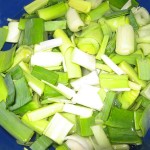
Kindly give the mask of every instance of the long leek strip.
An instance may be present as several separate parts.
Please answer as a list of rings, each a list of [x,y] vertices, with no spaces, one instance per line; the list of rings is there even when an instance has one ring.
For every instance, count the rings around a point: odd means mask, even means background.
[[[41,96],[44,90],[45,86],[45,84],[44,83],[33,76],[31,74],[24,72],[24,75],[28,83],[28,84],[33,90],[34,91],[39,95]]]
[[[70,82],[71,86],[77,91],[81,88],[81,86],[85,84],[92,85],[99,85],[99,79],[97,71],[93,71],[88,74],[78,79],[74,80]]]
[[[69,0],[69,3],[68,3],[70,7],[71,7],[75,9],[80,12],[84,13],[88,13],[91,9],[91,3],[87,1],[75,0]]]
[[[137,45],[137,49],[141,49],[143,53],[145,56],[150,54],[150,44],[146,43],[141,43]]]
[[[131,107],[129,106],[132,106],[136,99],[139,95],[140,91],[136,90],[129,90],[131,91],[126,91],[122,93],[121,92],[118,96],[118,100],[121,102],[122,106],[123,109],[127,109]]]
[[[137,59],[137,63],[138,75],[139,79],[148,81],[149,79],[150,81],[150,59],[146,58],[141,59],[143,58],[139,59]]]
[[[99,89],[99,88],[93,86],[87,85],[82,85],[77,94],[73,97],[72,102],[75,103],[88,107],[92,109],[95,109],[99,111],[103,108],[103,103],[98,93]]]
[[[133,68],[132,69],[131,65],[130,65],[126,62],[124,61],[119,64],[121,65],[119,65],[122,70],[128,75],[131,80],[138,84],[142,86],[142,88],[146,86],[146,82],[142,80],[139,79],[137,74]]]
[[[27,116],[27,113],[23,115],[22,119],[21,119],[24,124],[39,134],[42,135],[44,130],[45,130],[49,123],[47,120],[48,119],[44,119],[36,121],[30,121]]]
[[[45,8],[39,9],[37,12],[40,18],[44,19],[45,20],[50,20],[55,19],[61,17],[65,15],[68,9],[68,4],[63,2],[56,4]]]
[[[127,110],[123,109],[120,109],[116,107],[112,107],[108,120],[106,121],[106,125],[113,127],[120,128],[118,129],[123,128],[134,128],[134,112],[132,111]]]
[[[48,148],[53,142],[51,139],[43,135],[41,136],[35,141],[34,141],[32,145],[30,146],[31,150],[35,150],[39,149],[42,150],[43,148],[43,150]]]
[[[8,91],[8,95],[6,101],[6,105],[7,107],[12,105],[14,103],[15,97],[15,88],[14,83],[10,74],[6,74],[5,78],[4,78]],[[3,90],[6,88],[2,88]],[[3,94],[6,92],[2,92]],[[1,84],[2,86],[2,83]]]
[[[79,66],[80,65],[72,61],[72,57],[74,56],[72,56],[74,52],[73,48],[69,48],[69,50],[68,48],[64,55],[65,63],[67,71],[67,74],[69,79],[76,78],[80,78],[82,76],[81,67]]]
[[[102,0],[86,0],[90,2],[91,2],[91,9],[94,9],[99,6],[102,2]]]
[[[105,19],[106,24],[108,24],[112,31],[116,31],[120,25],[121,26],[122,26],[126,24],[129,24],[129,22],[125,16],[121,16],[119,17],[114,18],[106,20]]]
[[[64,143],[64,144],[59,145],[61,146],[56,147],[56,150],[69,150],[68,146]]]
[[[84,24],[79,15],[77,11],[74,9],[70,7],[67,12],[66,15],[67,20],[67,24],[69,28],[72,32],[76,32],[80,30],[82,29],[80,28],[84,26]]]
[[[47,106],[42,107],[38,109],[31,111],[27,113],[27,116],[30,121],[35,121],[43,119],[53,115],[58,112],[61,112],[63,109],[64,104],[62,103],[53,103],[55,104],[51,104]]]
[[[123,61],[125,61],[129,64],[132,65],[136,65],[137,64],[136,60],[139,58],[142,58],[142,55],[140,54],[136,54],[132,53],[134,54],[126,55],[127,56],[119,55],[117,54],[111,57],[112,61],[117,64],[119,64]]]
[[[57,47],[62,45],[62,39],[60,38],[55,38],[57,39],[52,39],[45,41],[39,43],[43,50],[44,48],[45,50],[48,49]]]
[[[76,149],[78,147],[79,149],[92,150],[93,148],[92,144],[88,138],[79,136],[78,134],[73,134],[68,136],[64,139],[68,141],[66,142],[67,146],[71,149],[74,149],[74,146]],[[76,144],[79,145],[76,147]],[[74,145],[73,143],[77,143]]]
[[[11,110],[15,110],[23,106],[32,100],[32,98],[31,93],[27,84],[27,80],[26,82],[25,77],[20,78],[19,80],[15,80],[14,83],[16,91],[15,102],[15,104],[8,108]]]
[[[0,86],[1,84],[0,93],[0,101],[4,100],[6,102],[7,97],[9,93],[7,85],[3,77],[0,75]]]
[[[73,124],[61,115],[58,113],[56,113],[53,117],[46,129],[44,130],[43,134],[48,137],[52,139],[54,141],[59,144],[62,144],[65,139],[66,136],[69,132],[73,126]]]
[[[15,138],[20,141],[24,143],[29,141],[33,135],[34,134],[33,130],[32,130],[22,123],[20,119],[14,114],[13,113],[8,111],[7,109],[6,111],[6,107],[4,102],[1,102],[0,105],[0,125],[9,133]]]
[[[104,35],[109,35],[111,37],[113,34],[109,26],[105,23],[105,19],[103,18],[99,19],[98,23],[99,22]]]
[[[98,69],[108,72],[112,72],[112,69],[108,66],[104,64],[98,63],[97,61],[96,65],[96,69]]]
[[[132,8],[132,3],[134,3],[130,0],[128,0],[123,6],[121,9],[122,10],[126,10],[130,8],[131,6]]]
[[[106,64],[117,74],[120,75],[124,74],[124,71],[111,60],[107,55],[103,54],[101,57],[101,58],[105,63]]]
[[[24,114],[29,111],[32,111],[41,107],[41,105],[39,101],[39,96],[36,94],[34,94],[32,100],[33,101],[31,101],[19,108],[13,111],[15,114],[23,115]]]
[[[126,75],[120,75],[112,74],[104,73],[100,73],[99,77],[100,81],[100,87],[115,91],[119,91],[130,90],[129,87],[128,80],[128,76]],[[117,79],[117,83],[116,81]]]
[[[107,127],[108,133],[108,138],[109,138],[111,143],[118,143],[131,144],[129,143],[136,144],[141,144],[142,142],[140,137],[139,137],[134,129],[135,128],[121,128]]]
[[[65,51],[66,52],[68,48],[73,47],[75,46],[73,44],[65,32],[61,29],[57,29],[56,31],[55,29],[54,35],[53,33],[54,38],[62,38],[63,44],[60,46],[59,47],[63,55],[64,53],[65,55]]]
[[[93,133],[90,127],[94,125],[95,123],[95,117],[93,116],[85,118],[78,116],[76,118],[77,134],[79,134],[79,135],[84,137],[91,136],[93,135]]]
[[[10,50],[4,51],[0,51],[0,59],[1,57],[0,62],[0,72],[8,71],[6,70],[9,69],[13,63],[14,59],[15,52],[16,48],[16,46],[12,47]]]
[[[107,93],[106,96],[105,100],[104,101],[104,106],[102,110],[102,117],[101,117],[103,121],[106,121],[108,118],[113,104],[114,100],[116,97],[116,93],[115,92],[111,92],[111,91]]]
[[[63,95],[67,98],[70,99],[75,95],[75,91],[72,89],[60,83],[56,86],[53,85],[43,80],[41,81],[43,82],[50,87],[55,90],[59,93]]]
[[[105,133],[102,127],[100,126],[102,125],[93,125],[95,126],[91,126],[91,129],[93,133],[97,143],[98,143],[99,147],[99,149],[102,149],[113,150],[113,149],[108,138]],[[101,139],[103,139],[103,142],[101,142]]]
[[[17,65],[18,64],[22,61],[28,62],[31,56],[33,51],[31,47],[24,45],[21,46],[17,49],[14,57],[14,61],[10,69]]]
[[[150,99],[150,93],[149,95],[150,91],[150,82],[147,86],[146,84],[146,87],[142,90],[140,94],[145,97],[145,98]]]
[[[9,21],[8,28],[8,32],[6,40],[6,42],[15,43],[17,43],[19,40],[20,35],[21,31],[18,29],[19,23],[20,22],[14,21],[10,22]]]
[[[45,6],[48,2],[48,0],[37,0],[35,1],[34,1],[29,4],[25,6],[24,7],[25,11],[29,14],[31,14],[35,12],[37,10]]]
[[[54,52],[44,51],[42,52],[38,52],[33,54],[31,58],[31,64],[32,66],[36,65],[39,66],[44,67],[48,68],[46,67],[60,66],[63,60],[63,57],[61,53],[59,52]]]
[[[105,50],[108,43],[109,37],[109,35],[105,35],[102,42],[101,46],[96,56],[96,59],[100,60],[102,55],[105,53]]]
[[[23,44],[26,45],[33,45],[38,43],[44,41],[44,21],[42,19],[38,18],[33,18],[28,20],[27,19],[25,26],[25,32],[24,30],[25,34],[24,32]]]
[[[103,16],[107,19],[109,19],[117,17],[124,16],[129,14],[129,10],[127,9],[123,10],[121,10],[113,12],[111,12],[107,14],[106,14]]]
[[[94,56],[84,52],[77,48],[74,48],[72,55],[72,61],[77,64],[91,71],[95,70],[96,66],[96,60]]]
[[[133,8],[132,11],[139,26],[142,26],[148,24],[150,19],[149,13],[144,7],[140,7],[138,8]]]
[[[90,17],[91,21],[94,21],[100,19],[106,12],[110,10],[109,3],[108,2],[104,2],[102,3],[96,8],[90,11],[88,14]]]
[[[65,104],[63,110],[65,112],[67,112],[73,114],[78,115],[82,117],[88,117],[92,116],[93,112],[93,110],[89,108],[81,106],[70,104]]]
[[[66,21],[66,20],[60,20],[56,21],[48,21],[44,22],[45,31],[54,31],[58,29],[66,29],[67,22]]]
[[[4,27],[2,28],[0,28],[0,51],[2,49],[7,37],[8,31],[8,29]]]
[[[123,25],[125,26],[120,26],[117,31],[116,36],[116,50],[115,50],[117,54],[124,55],[128,55],[134,52],[135,46],[134,47],[135,42],[134,33],[133,27],[130,25]]]
[[[150,119],[149,116],[150,118],[150,105],[148,105],[143,112],[139,123],[140,127],[142,131],[143,136],[145,136],[150,126],[150,124],[148,120]]]
[[[136,21],[134,14],[133,14],[131,10],[130,13],[128,17],[129,19],[129,21],[132,26],[135,32],[136,31],[137,31],[139,27],[139,26]]]
[[[44,80],[50,83],[55,85],[57,83],[59,76],[58,74],[53,71],[51,71],[39,66],[34,66],[32,70],[31,74],[40,80]]]

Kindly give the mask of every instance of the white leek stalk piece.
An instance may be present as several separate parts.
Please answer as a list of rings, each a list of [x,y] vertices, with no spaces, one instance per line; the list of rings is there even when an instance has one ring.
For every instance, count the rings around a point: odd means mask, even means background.
[[[48,67],[46,68],[56,66],[60,66],[63,61],[63,57],[61,53],[59,52],[53,52],[46,51],[42,52],[38,52],[33,54],[31,58],[31,65],[33,66],[35,65],[43,67]]]
[[[106,64],[117,74],[119,75],[124,74],[125,74],[123,70],[114,63],[108,56],[104,54],[104,55],[101,56],[101,58],[105,63]]]
[[[89,138],[78,136],[80,135],[74,134],[72,135],[70,135],[65,138],[66,141],[67,139],[66,143],[67,145],[71,150],[80,150],[82,146],[82,148],[84,150],[93,150],[93,148],[92,144],[89,139]],[[79,149],[76,147],[74,146],[76,145],[81,146],[80,149]]]
[[[125,26],[120,26],[117,31],[116,34],[116,53],[118,53],[120,55],[128,55],[134,52],[135,47],[134,46],[135,42],[134,31],[132,26],[130,25],[123,25]]]
[[[72,32],[76,32],[82,29],[80,28],[84,26],[84,24],[79,15],[77,11],[74,9],[70,7],[67,12],[66,14],[67,22],[69,28]]]
[[[65,104],[63,110],[65,112],[67,112],[73,114],[78,115],[82,117],[88,117],[92,116],[93,112],[93,110],[92,109],[81,106],[70,104]]]
[[[74,50],[72,56],[72,61],[77,64],[91,71],[95,70],[96,68],[96,60],[94,55],[89,55],[91,54],[86,53],[81,50],[77,48],[74,48]]]
[[[142,26],[148,24],[150,21],[150,16],[148,11],[143,7],[139,7],[135,8],[136,7],[132,8],[132,13],[133,11],[136,20],[139,26]]]
[[[93,71],[88,74],[80,78],[70,82],[71,86],[77,91],[79,90],[82,85],[88,85],[86,84],[91,85],[99,85],[99,79],[97,71]]]
[[[98,143],[99,147],[100,150],[102,149],[105,150],[113,150],[113,149],[105,133],[103,129],[100,125],[96,125],[91,127],[92,130],[97,143]]]
[[[65,138],[71,129],[71,128],[75,125],[69,121],[61,115],[58,113],[56,113],[53,117],[46,129],[44,130],[43,134],[48,137],[54,141],[59,144],[62,144],[65,139]]]
[[[12,21],[8,23],[8,34],[6,40],[6,42],[15,43],[17,43],[19,40],[20,34],[21,32],[18,27],[19,26],[19,22],[15,21]]]
[[[77,94],[73,97],[72,101],[74,102],[72,103],[76,103],[90,108],[95,109],[99,111],[102,109],[103,105],[103,103],[98,93],[100,89],[100,88],[89,85],[83,85],[79,90]]]

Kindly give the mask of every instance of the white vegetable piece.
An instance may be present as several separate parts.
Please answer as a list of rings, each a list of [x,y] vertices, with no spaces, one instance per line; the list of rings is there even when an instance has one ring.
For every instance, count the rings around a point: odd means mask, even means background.
[[[84,149],[82,150],[93,150],[93,148],[92,144],[89,139],[89,138],[78,136],[80,135],[74,134],[72,135],[70,135],[65,138],[66,141],[67,139],[66,144],[68,145],[71,150],[75,148],[77,149],[74,150],[80,150],[76,148],[75,146],[74,148],[75,144],[77,143],[82,146]],[[69,141],[72,140],[71,142]],[[76,143],[74,143],[75,141]]]
[[[93,112],[93,110],[92,109],[81,106],[79,106],[71,104],[65,104],[63,110],[65,112],[71,113],[77,115],[78,115],[82,117],[88,117],[92,116]]]
[[[61,144],[62,144],[65,138],[73,126],[73,124],[61,115],[58,113],[56,113],[50,122],[45,130],[44,130],[43,134],[48,137],[55,141],[56,143]]]
[[[85,150],[85,149],[81,144],[76,141],[72,140],[71,141],[70,139],[66,141],[66,144],[70,150]]]
[[[125,24],[127,25],[121,26],[119,27],[116,33],[116,53],[118,53],[120,55],[128,55],[134,52],[135,46],[134,47],[135,43],[135,40],[133,27],[131,25]]]
[[[67,22],[69,28],[72,32],[76,32],[80,30],[82,26],[83,28],[84,24],[79,15],[77,11],[74,9],[70,7],[67,12],[66,14]]]
[[[148,11],[143,7],[135,7],[137,8],[133,7],[132,10],[132,11],[134,14],[136,20],[140,27],[141,26],[148,24],[150,20],[150,16]]]
[[[19,26],[19,22],[15,21],[12,21],[8,23],[8,34],[6,40],[6,42],[17,43],[19,40],[20,34],[21,32],[18,27]]]
[[[132,6],[132,4],[131,0],[128,0],[125,4],[121,9],[121,10],[125,10]]]
[[[66,98],[70,99],[76,95],[74,94],[76,94],[74,90],[60,83],[58,83],[57,88],[62,92],[60,93],[64,93],[62,94],[66,96],[64,97],[68,97]]]
[[[95,56],[88,54],[77,48],[74,48],[74,50],[72,56],[72,61],[77,64],[91,71],[95,70],[96,68],[96,61]]]
[[[57,66],[61,65],[61,64],[63,61],[63,57],[61,53],[59,52],[52,52],[46,51],[44,52],[37,52],[32,55],[31,60],[31,65],[33,66],[35,65],[43,67],[50,67]]]
[[[91,128],[93,132],[95,138],[99,146],[99,149],[108,150],[113,150],[113,149],[105,133],[103,129],[100,125],[94,125],[96,126],[92,126]]]
[[[100,89],[100,88],[89,85],[82,85],[78,92],[73,98],[72,100],[74,104],[75,103],[76,103],[90,108],[95,109],[100,111],[102,109],[103,105],[103,103],[98,93],[98,92]]]
[[[70,83],[73,88],[77,91],[79,90],[81,86],[85,84],[85,85],[89,84],[87,85],[99,85],[99,79],[97,71],[95,71],[97,70],[93,71],[86,75],[80,78],[73,81],[70,82],[72,83]]]
[[[105,63],[106,64],[117,74],[119,75],[124,74],[125,74],[123,70],[114,63],[108,56],[104,54],[104,55],[101,56],[101,58]]]

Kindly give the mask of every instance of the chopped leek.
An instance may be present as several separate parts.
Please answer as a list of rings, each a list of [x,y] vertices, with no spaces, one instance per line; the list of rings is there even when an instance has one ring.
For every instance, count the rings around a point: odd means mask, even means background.
[[[6,41],[7,36],[8,32],[8,29],[4,27],[2,28],[0,28],[0,36],[1,34],[0,39],[0,51],[2,49],[4,44]]]

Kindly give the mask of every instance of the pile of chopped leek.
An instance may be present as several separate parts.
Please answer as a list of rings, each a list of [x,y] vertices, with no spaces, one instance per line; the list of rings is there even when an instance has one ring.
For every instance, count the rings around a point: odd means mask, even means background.
[[[150,15],[148,11],[142,7],[134,0],[53,0],[36,0],[24,7],[25,13],[19,20],[9,19],[8,25],[0,28],[0,113],[0,126],[15,138],[17,142],[34,150],[45,150],[52,146],[57,150],[121,150],[119,149],[129,150],[130,145],[138,145],[142,144],[142,139],[146,134],[150,127],[150,28]],[[9,50],[3,51],[4,44],[12,42],[12,46]],[[32,140],[34,135],[35,141]]]

